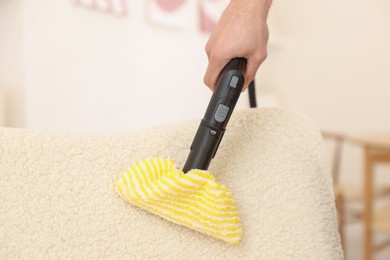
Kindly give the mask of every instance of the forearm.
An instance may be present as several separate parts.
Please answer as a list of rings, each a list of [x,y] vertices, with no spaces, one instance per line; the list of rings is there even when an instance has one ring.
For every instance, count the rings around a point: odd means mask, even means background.
[[[264,21],[268,20],[267,19],[268,13],[272,3],[272,0],[231,0],[230,3],[241,10],[241,11],[250,13],[257,16],[263,20]]]
[[[210,36],[205,49],[209,60],[209,64],[204,79],[205,84],[213,90],[216,84],[220,72],[227,63],[233,58],[242,57],[247,59],[247,65],[245,75],[245,84],[244,88],[253,80],[260,65],[265,59],[267,55],[268,30],[267,19],[272,0],[231,0],[229,4],[223,13],[214,31]]]

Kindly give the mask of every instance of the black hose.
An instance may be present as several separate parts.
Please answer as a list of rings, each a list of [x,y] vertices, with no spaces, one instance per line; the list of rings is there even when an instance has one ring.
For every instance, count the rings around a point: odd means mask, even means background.
[[[248,88],[249,100],[250,108],[255,108],[257,107],[257,103],[255,89],[255,82],[254,80],[249,84]]]

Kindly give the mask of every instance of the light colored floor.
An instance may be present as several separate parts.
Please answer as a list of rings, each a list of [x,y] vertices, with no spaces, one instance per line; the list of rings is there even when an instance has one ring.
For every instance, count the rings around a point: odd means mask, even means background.
[[[349,224],[346,231],[346,244],[347,256],[346,260],[363,260],[363,226],[361,223]],[[390,247],[386,248],[375,255],[375,260],[390,260]],[[378,235],[374,238],[379,241],[382,239],[390,236],[390,234],[386,235]]]

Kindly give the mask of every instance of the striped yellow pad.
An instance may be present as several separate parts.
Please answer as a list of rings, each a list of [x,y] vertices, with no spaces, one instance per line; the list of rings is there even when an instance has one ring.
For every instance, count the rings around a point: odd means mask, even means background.
[[[174,223],[185,226],[229,243],[234,244],[238,243],[242,234],[240,221],[238,212],[230,191],[222,184],[216,181],[213,175],[205,171],[197,170],[192,170],[186,174],[176,168],[173,159],[155,158],[148,160],[144,160],[137,162],[120,175],[119,179],[115,184],[116,189],[120,196],[128,202],[160,216],[165,219]]]

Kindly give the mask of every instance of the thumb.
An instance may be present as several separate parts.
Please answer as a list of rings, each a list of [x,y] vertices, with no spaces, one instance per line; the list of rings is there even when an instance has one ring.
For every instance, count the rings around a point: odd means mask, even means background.
[[[204,82],[213,92],[217,81],[218,77],[220,73],[224,67],[226,65],[227,61],[223,59],[211,58],[210,57],[209,62],[204,78]]]

